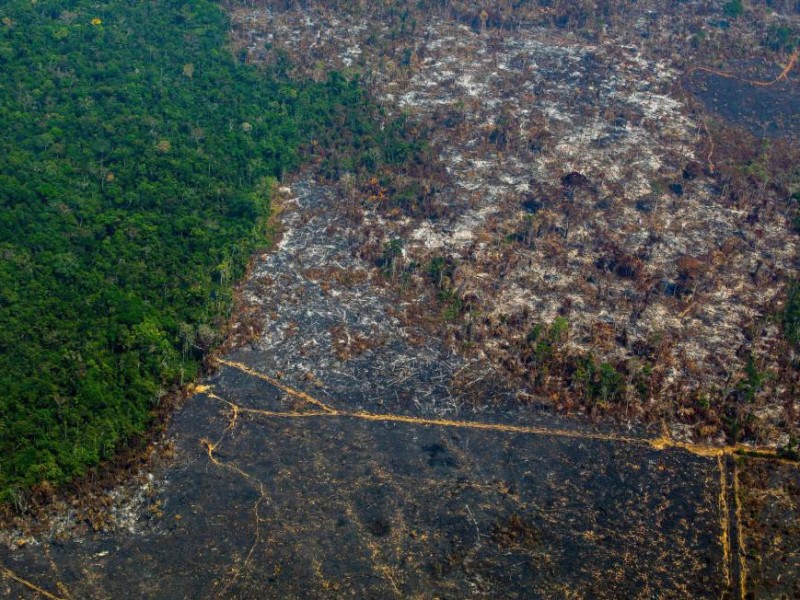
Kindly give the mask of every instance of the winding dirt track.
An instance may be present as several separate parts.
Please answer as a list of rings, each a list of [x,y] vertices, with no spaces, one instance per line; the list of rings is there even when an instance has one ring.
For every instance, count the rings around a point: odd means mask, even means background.
[[[486,406],[469,407],[448,386],[455,372],[480,365],[466,365],[444,348],[412,345],[413,335],[385,315],[395,299],[390,290],[369,283],[324,285],[303,275],[308,266],[336,263],[349,270],[368,269],[350,251],[346,227],[333,235],[320,235],[336,221],[336,196],[301,182],[296,207],[285,214],[288,230],[279,249],[262,260],[248,285],[268,324],[260,340],[219,359],[219,372],[201,385],[170,428],[178,451],[173,466],[158,475],[157,512],[144,511],[133,530],[99,533],[72,540],[45,540],[12,551],[0,550],[0,592],[13,597],[80,598],[363,598],[564,597],[746,597],[748,580],[747,548],[742,526],[737,448],[704,448],[643,431],[603,429],[530,407],[520,409],[502,401],[504,391],[486,388]],[[347,361],[335,358],[333,349],[341,330],[381,337],[382,343]],[[258,291],[260,279],[268,274],[272,283],[269,296]]]
[[[768,81],[751,80],[746,78],[743,78],[733,73],[702,66],[693,67],[687,70],[686,74],[690,75],[695,72],[704,72],[716,75],[724,78],[733,79],[746,84],[761,87],[770,87],[782,81],[788,80],[788,76],[794,68],[800,56],[800,50],[795,50],[790,56],[788,62],[781,72],[775,79]]]

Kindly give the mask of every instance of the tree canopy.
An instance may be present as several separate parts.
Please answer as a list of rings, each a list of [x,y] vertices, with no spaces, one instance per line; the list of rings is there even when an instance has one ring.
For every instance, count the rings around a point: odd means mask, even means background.
[[[11,0],[0,7],[0,242],[0,496],[39,482],[63,483],[106,457],[148,423],[152,409],[166,391],[192,378],[232,304],[231,283],[241,276],[254,245],[263,243],[271,183],[299,165],[303,145],[314,139],[337,139],[330,131],[344,124],[367,137],[372,122],[358,84],[334,74],[325,82],[294,82],[280,71],[264,72],[240,63],[226,47],[227,16],[211,1]],[[347,143],[368,154],[360,138],[350,134]]]

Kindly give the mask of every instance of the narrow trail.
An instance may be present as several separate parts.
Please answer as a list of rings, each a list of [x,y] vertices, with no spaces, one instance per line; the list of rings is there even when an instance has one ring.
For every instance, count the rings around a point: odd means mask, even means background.
[[[751,85],[761,87],[769,87],[783,81],[787,81],[789,75],[796,65],[800,54],[800,49],[794,51],[790,57],[788,62],[784,67],[781,73],[774,79],[770,81],[760,81],[743,78],[735,74],[715,69],[709,67],[699,66],[692,67],[685,72],[689,75],[699,71],[713,74],[724,78],[733,79]]]
[[[779,459],[776,449],[765,447],[755,447],[742,444],[723,446],[712,446],[675,440],[665,433],[656,438],[622,436],[613,434],[575,431],[564,429],[483,422],[428,418],[394,414],[384,414],[361,411],[347,411],[334,408],[303,392],[281,383],[266,375],[257,372],[244,364],[226,360],[218,360],[217,363],[230,367],[267,382],[288,394],[320,409],[319,411],[272,411],[242,407],[223,399],[238,413],[258,414],[265,417],[278,418],[309,418],[332,417],[357,419],[374,422],[393,422],[410,424],[538,435],[619,443],[638,445],[661,451],[677,449],[699,456],[710,458],[745,454],[749,457],[776,460],[798,466],[800,463]]]
[[[232,410],[231,419],[215,443],[207,439],[202,439],[201,444],[206,450],[209,461],[218,468],[230,470],[243,478],[259,492],[259,496],[253,506],[254,532],[253,542],[241,566],[233,563],[230,570],[230,576],[215,596],[219,598],[225,597],[226,593],[236,582],[242,573],[246,570],[261,539],[261,518],[259,512],[260,504],[269,502],[263,483],[257,478],[243,470],[234,464],[220,461],[214,454],[217,449],[221,445],[228,434],[235,429],[241,409],[237,406],[231,404]],[[206,393],[212,398],[222,400],[217,396],[206,386],[196,388],[195,393]]]
[[[733,489],[733,497],[735,505],[734,509],[736,518],[736,522],[738,545],[739,586],[741,600],[745,600],[747,596],[747,580],[748,574],[746,558],[746,543],[743,524],[742,523],[742,511],[741,494],[739,480],[739,470],[738,466],[734,461],[732,479]]]
[[[790,73],[797,65],[800,54],[800,49],[796,49],[790,56],[788,61],[781,71],[773,80],[765,81],[753,80],[741,77],[733,73],[707,67],[703,66],[693,66],[686,70],[686,76],[690,76],[697,72],[707,73],[724,78],[738,81],[750,85],[764,88],[773,86],[781,82],[788,81]],[[708,155],[706,161],[712,174],[715,170],[713,159],[715,151],[715,144],[705,119],[701,119],[701,123],[709,143]],[[684,87],[683,82],[678,83],[685,94],[690,94]]]
[[[737,456],[746,451],[749,458],[778,460],[775,450],[768,448],[755,449],[742,445],[718,447],[676,441],[665,434],[657,438],[636,437],[576,431],[554,428],[470,421],[414,417],[405,415],[372,413],[364,411],[348,411],[335,408],[303,392],[284,384],[241,363],[220,359],[218,363],[269,383],[293,397],[303,400],[310,409],[306,411],[275,411],[243,407],[216,394],[210,386],[197,390],[231,409],[230,422],[218,441],[213,444],[207,440],[201,440],[211,462],[217,466],[229,469],[253,483],[254,478],[234,465],[221,463],[213,454],[226,434],[234,428],[240,416],[245,415],[275,419],[312,419],[329,418],[352,419],[370,422],[397,423],[420,426],[471,429],[504,433],[545,436],[633,445],[657,451],[680,450],[705,458],[716,458],[719,480],[718,506],[719,518],[719,544],[722,550],[723,597],[737,596],[742,600],[747,597],[747,582],[748,574],[742,516]],[[262,496],[256,504],[256,520],[258,504],[263,500],[263,484],[261,484]],[[257,536],[253,548],[259,542]]]
[[[233,362],[223,359],[217,359],[217,363],[237,369],[249,375],[267,382],[287,394],[307,403],[312,404],[322,409],[323,411],[332,413],[336,411],[322,402],[301,391],[296,390],[283,384],[276,379],[256,371],[240,363]]]
[[[8,578],[20,584],[39,595],[50,600],[67,600],[67,596],[61,597],[53,594],[31,582],[17,575],[12,571],[5,567],[0,567],[0,575]]]
[[[732,559],[730,537],[730,513],[728,499],[726,477],[726,471],[722,455],[718,456],[717,461],[720,479],[719,503],[720,525],[720,542],[723,553],[723,572],[725,584],[724,590],[732,590]]]
[[[236,428],[240,413],[255,413],[259,411],[241,407],[222,398],[213,392],[209,386],[197,387],[196,393],[204,393],[210,398],[226,404],[231,410],[230,422],[215,443],[205,439],[200,440],[200,444],[206,451],[209,461],[217,467],[231,471],[241,477],[251,485],[258,489],[259,497],[253,506],[254,526],[253,541],[245,558],[240,565],[235,563],[230,568],[231,574],[220,590],[214,596],[218,598],[224,598],[228,592],[240,577],[247,569],[262,538],[261,525],[262,521],[259,511],[260,505],[269,503],[269,499],[263,482],[256,477],[232,463],[219,460],[215,455],[216,450],[222,445],[226,436]],[[268,382],[291,395],[303,399],[310,404],[317,405],[330,412],[319,412],[320,415],[336,414],[335,411],[326,405],[303,393],[278,383],[273,379],[246,368],[243,364],[245,373]],[[368,546],[371,552],[374,570],[389,583],[399,599],[403,596],[388,567],[379,563],[377,549]]]
[[[392,423],[431,428],[476,430],[505,434],[584,440],[637,447],[644,451],[682,451],[712,461],[717,480],[709,507],[717,524],[715,545],[721,550],[717,571],[723,598],[747,598],[748,576],[737,453],[743,449],[740,445],[718,448],[676,442],[665,435],[655,438],[618,435],[609,433],[577,431],[561,428],[424,417],[342,409],[322,401],[243,364],[222,359],[219,364],[266,383],[301,403],[291,410],[267,410],[243,406],[228,399],[212,385],[199,385],[193,392],[225,407],[225,415],[217,433],[196,438],[213,468],[229,472],[257,493],[251,505],[241,507],[241,512],[250,512],[249,541],[215,580],[210,597],[223,597],[234,592],[244,577],[254,569],[256,558],[271,538],[265,511],[272,510],[274,500],[270,496],[268,483],[262,475],[238,464],[236,455],[223,457],[223,448],[249,419],[313,420],[336,419],[377,423]],[[374,575],[398,594],[402,587],[393,577],[392,568],[372,538],[367,536],[363,543]],[[72,597],[55,576],[47,586],[51,592],[21,577],[6,567],[0,566],[0,578],[6,578],[44,598],[66,600]],[[365,527],[364,522],[353,516],[353,520]],[[757,458],[772,458],[761,453]]]

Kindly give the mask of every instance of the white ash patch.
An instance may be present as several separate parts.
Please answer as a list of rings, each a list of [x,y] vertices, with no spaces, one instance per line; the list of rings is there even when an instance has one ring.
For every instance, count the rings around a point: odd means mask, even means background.
[[[607,347],[591,348],[592,328],[600,322],[625,331],[630,343],[650,344],[666,339],[665,357],[697,363],[697,368],[664,368],[664,392],[676,397],[705,385],[724,383],[723,369],[743,366],[735,351],[743,342],[742,328],[763,316],[782,289],[763,283],[796,269],[798,247],[784,235],[786,224],[771,217],[755,225],[747,223],[748,211],[721,205],[710,188],[711,179],[683,180],[682,169],[694,156],[700,131],[680,99],[670,93],[680,72],[662,56],[655,60],[638,39],[634,47],[625,37],[584,46],[553,39],[553,31],[532,28],[481,35],[463,25],[435,17],[419,27],[409,65],[401,64],[400,53],[374,54],[362,36],[386,29],[370,24],[356,36],[350,32],[361,20],[346,16],[324,36],[326,52],[313,58],[333,68],[355,43],[363,49],[358,58],[373,72],[372,89],[390,115],[404,112],[421,121],[442,116],[455,125],[433,128],[430,143],[437,149],[452,181],[439,202],[458,206],[458,213],[436,221],[398,222],[367,215],[366,222],[384,228],[387,237],[405,237],[409,260],[451,253],[487,276],[469,278],[469,289],[485,300],[487,311],[497,313],[496,298],[508,312],[526,311],[528,321],[551,322],[561,311],[568,315],[574,344],[602,360],[626,360],[632,351],[611,341]],[[302,62],[305,48],[302,36],[319,29],[291,10],[269,24]],[[574,198],[564,202],[563,176],[574,171],[589,178],[588,189],[573,190]],[[698,261],[689,281],[682,283],[678,260]],[[486,355],[500,361],[502,344],[489,338]],[[617,263],[629,260],[631,275]],[[299,38],[287,34],[300,29]]]

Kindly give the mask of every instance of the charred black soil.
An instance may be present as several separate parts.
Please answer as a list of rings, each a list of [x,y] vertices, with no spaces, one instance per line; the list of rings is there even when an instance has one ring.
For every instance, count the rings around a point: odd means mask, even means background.
[[[560,417],[549,410],[515,403],[509,390],[494,384],[480,362],[468,362],[443,346],[418,341],[422,336],[386,315],[400,301],[392,287],[374,285],[369,295],[363,287],[380,275],[353,255],[346,223],[335,208],[341,200],[333,191],[307,181],[296,184],[297,199],[284,201],[285,236],[276,250],[258,261],[244,294],[259,304],[265,327],[257,340],[220,358],[218,373],[208,378],[172,421],[169,433],[176,455],[171,465],[155,473],[144,503],[134,510],[126,526],[106,532],[74,527],[71,534],[20,538],[13,549],[2,548],[2,593],[16,598],[48,593],[57,598],[330,598],[595,597],[599,598],[710,597],[741,593],[737,508],[733,465],[721,452],[677,444],[641,428],[599,427],[587,421]],[[364,276],[323,283],[303,274],[328,263]],[[341,355],[360,335],[371,341],[357,352]],[[257,293],[269,273],[271,294]],[[485,400],[479,405],[469,400],[477,387]]]
[[[162,512],[141,522],[137,534],[96,535],[80,541],[49,542],[18,550],[3,559],[15,572],[60,594],[55,579],[75,598],[150,597],[361,597],[530,597],[552,597],[576,592],[597,597],[717,597],[726,585],[724,548],[720,540],[719,474],[717,461],[676,451],[659,451],[621,442],[581,439],[581,429],[570,430],[577,437],[504,431],[499,421],[496,431],[325,414],[312,406],[298,407],[273,385],[227,366],[210,382],[211,391],[196,395],[174,421],[178,458],[159,495]],[[17,583],[7,581],[10,594],[25,591]],[[517,428],[524,416],[507,415]],[[461,415],[466,423],[487,415]],[[274,416],[259,411],[287,412],[292,416]],[[333,406],[350,406],[345,397]]]
[[[796,78],[777,79],[782,71],[779,65],[767,65],[750,61],[733,64],[724,71],[696,70],[687,77],[688,87],[705,105],[708,109],[735,124],[745,127],[755,136],[772,138],[779,137],[788,137],[797,139],[800,135],[800,85]]]

